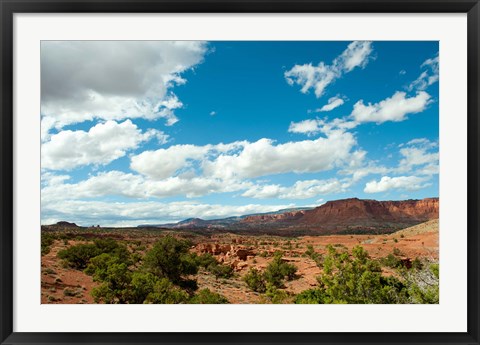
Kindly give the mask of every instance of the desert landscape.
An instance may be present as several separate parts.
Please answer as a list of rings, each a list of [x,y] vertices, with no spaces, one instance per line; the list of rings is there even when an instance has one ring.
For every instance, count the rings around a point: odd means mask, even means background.
[[[419,200],[393,201],[382,202],[371,200],[349,199],[333,201],[312,209],[292,210],[209,221],[192,218],[179,223],[129,228],[80,227],[73,223],[63,222],[42,227],[42,303],[72,304],[101,303],[233,303],[237,304],[284,303],[438,303],[439,224],[438,220],[439,202],[438,197]],[[371,290],[368,297],[357,300],[357,292],[342,291],[343,301],[334,291],[337,284],[352,283],[352,289]],[[379,290],[396,287],[395,294],[379,297],[374,296]],[[352,275],[347,282],[334,281],[348,271]],[[140,297],[125,296],[125,291],[140,290]],[[159,290],[147,281],[153,279],[164,284]],[[167,272],[169,263],[178,274]],[[158,256],[151,255],[157,250]]]
[[[439,304],[439,41],[325,41],[317,40],[227,41],[66,41],[41,41],[41,303],[48,304]]]

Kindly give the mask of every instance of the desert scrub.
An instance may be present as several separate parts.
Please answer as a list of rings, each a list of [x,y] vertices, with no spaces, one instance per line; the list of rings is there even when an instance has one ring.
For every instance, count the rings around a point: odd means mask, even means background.
[[[44,274],[51,275],[53,274],[54,276],[57,272],[56,271],[49,267],[48,267],[43,270]]]
[[[269,284],[267,284],[265,295],[268,299],[270,303],[275,304],[281,304],[288,303],[289,296],[287,292],[283,290],[279,289],[273,285]]]
[[[269,264],[266,269],[264,273],[264,277],[266,282],[276,287],[282,287],[285,279],[289,280],[293,280],[296,276],[297,268],[292,264],[282,261],[282,252],[275,252],[273,260]]]
[[[85,269],[88,265],[91,259],[102,254],[111,254],[126,262],[130,264],[129,260],[130,254],[125,245],[117,243],[114,239],[95,239],[94,243],[86,244],[79,244],[58,252],[57,256],[62,259],[65,266],[76,269],[81,270]]]
[[[41,236],[41,254],[42,256],[47,254],[49,253],[51,249],[50,246],[54,243],[55,237],[54,235],[46,233],[42,233]]]
[[[223,296],[217,293],[213,292],[206,288],[201,290],[195,295],[190,299],[189,303],[194,304],[226,304],[230,302]]]
[[[255,268],[250,268],[250,269],[244,277],[243,279],[249,288],[256,292],[262,293],[266,291],[266,283],[263,274]]]
[[[381,268],[378,262],[371,259],[368,254],[362,247],[358,246],[354,247],[351,253],[345,252],[339,252],[332,246],[328,246],[324,261],[324,271],[322,275],[317,278],[320,288],[307,290],[296,296],[295,303],[343,304],[386,304],[409,303],[408,292],[407,286],[398,279],[394,277],[383,277]]]
[[[296,278],[297,267],[291,264],[282,261],[282,252],[275,252],[273,260],[269,264],[263,273],[254,268],[251,268],[244,278],[244,280],[249,288],[256,292],[262,293],[267,291],[267,287],[270,286],[275,288],[279,288],[283,287],[285,279],[291,280]]]
[[[323,259],[321,255],[315,251],[312,245],[307,245],[307,249],[304,254],[313,260],[317,266],[317,267],[321,268],[322,267]]]
[[[68,287],[63,290],[64,297],[65,296],[72,297],[76,296],[76,292]]]

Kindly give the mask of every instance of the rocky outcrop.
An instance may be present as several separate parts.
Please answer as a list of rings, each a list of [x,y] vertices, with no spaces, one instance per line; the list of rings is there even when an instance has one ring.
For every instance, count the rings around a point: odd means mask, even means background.
[[[397,229],[413,225],[433,219],[439,218],[439,198],[430,198],[419,200],[391,201],[363,200],[356,198],[340,200],[330,201],[314,209],[278,214],[264,214],[245,217],[242,222],[252,226],[256,225],[261,226],[297,228],[302,227],[315,230],[331,232],[349,231],[382,229],[389,233],[389,228]]]
[[[416,224],[438,218],[439,214],[439,198],[431,198],[419,200],[389,201],[363,200],[354,198],[328,202],[320,207],[305,212],[304,216],[299,219],[299,223],[309,226],[316,226],[327,229],[344,228],[347,226],[366,227],[375,227],[380,226]]]
[[[302,210],[303,211],[289,212],[272,214],[268,214],[254,215],[245,217],[242,221],[244,223],[258,223],[279,222],[284,222],[282,221],[288,222],[296,220],[301,218],[306,212]]]
[[[215,243],[202,243],[195,248],[195,251],[202,254],[207,253],[216,256],[220,256],[216,259],[223,262],[225,258],[236,258],[242,261],[246,261],[246,260],[255,256],[256,255],[252,248],[248,248],[243,246],[223,245]]]

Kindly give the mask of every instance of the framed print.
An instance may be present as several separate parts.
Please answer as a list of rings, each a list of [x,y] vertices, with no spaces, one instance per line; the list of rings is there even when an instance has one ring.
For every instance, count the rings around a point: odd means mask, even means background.
[[[1,344],[72,343],[353,343],[478,343],[478,84],[478,1],[453,2],[315,1],[306,3],[270,2],[43,2],[2,1],[2,120]]]

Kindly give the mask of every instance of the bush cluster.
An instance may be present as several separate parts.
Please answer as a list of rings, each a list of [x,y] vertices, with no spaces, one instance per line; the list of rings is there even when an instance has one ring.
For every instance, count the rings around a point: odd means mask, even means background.
[[[233,276],[233,268],[229,266],[219,263],[211,254],[208,253],[197,256],[197,262],[199,266],[204,268],[208,271],[215,275],[216,278],[229,278]]]
[[[72,268],[81,270],[86,268],[92,258],[102,254],[107,253],[125,260],[129,259],[129,253],[125,245],[119,243],[112,239],[95,239],[93,243],[76,245],[60,251],[57,254],[59,258],[63,259],[65,265]]]
[[[271,286],[275,288],[282,288],[285,280],[293,280],[296,276],[297,268],[292,264],[282,261],[282,252],[275,252],[273,260],[269,264],[263,273],[254,268],[251,268],[244,277],[244,280],[249,287],[254,291],[261,293],[266,292],[268,287]]]
[[[41,254],[42,256],[47,254],[49,253],[51,248],[50,247],[53,243],[55,239],[55,236],[51,234],[42,232],[41,237]]]
[[[189,252],[190,242],[179,240],[172,236],[166,236],[161,239],[142,257],[137,253],[130,253],[127,247],[112,240],[96,240],[92,243],[75,245],[58,253],[59,257],[63,259],[66,265],[83,271],[101,284],[92,290],[92,295],[97,303],[101,302],[109,304],[125,303],[132,304],[152,303],[159,304],[170,304],[193,303],[199,304],[218,303],[229,303],[226,298],[207,289],[202,290],[196,293],[197,285],[195,280],[190,279],[191,275],[196,274],[200,265],[206,265],[212,269],[222,266],[214,258],[200,257]]]
[[[295,296],[294,303],[303,304],[331,304],[335,303],[364,304],[375,304],[438,303],[438,265],[429,265],[427,269],[417,258],[411,269],[406,269],[395,255],[391,254],[379,261],[372,260],[364,249],[358,245],[350,253],[346,251],[339,252],[332,246],[328,246],[324,261],[324,266],[323,274],[317,278],[319,284],[319,288],[306,290]],[[380,263],[393,268],[397,268],[396,275],[387,277],[383,276]]]

